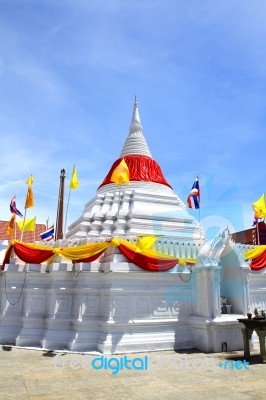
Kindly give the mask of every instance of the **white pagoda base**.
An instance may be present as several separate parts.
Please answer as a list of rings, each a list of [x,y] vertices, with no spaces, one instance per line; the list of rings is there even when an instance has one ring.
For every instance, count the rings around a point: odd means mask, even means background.
[[[266,302],[265,277],[265,273],[252,273],[247,265],[240,262],[236,266],[237,246],[223,236],[210,245],[206,245],[199,253],[197,264],[192,270],[191,275],[182,274],[183,267],[177,266],[167,272],[146,272],[129,262],[119,253],[117,248],[109,248],[96,262],[75,264],[75,269],[70,261],[59,260],[49,265],[26,265],[17,259],[10,262],[0,277],[0,344],[27,347],[38,347],[43,349],[82,352],[96,351],[106,354],[196,348],[208,352],[219,352],[226,349],[230,351],[243,349],[241,327],[236,318],[245,317],[249,304],[262,308]],[[232,306],[232,314],[221,314],[221,291],[226,294]],[[236,287],[226,289],[226,278],[231,274],[238,275],[240,292],[236,293]],[[183,243],[180,248],[176,245],[175,253],[181,252],[188,247]]]
[[[28,270],[24,287],[25,272],[18,265],[10,264],[6,267],[6,277],[1,276],[1,290],[0,343],[29,347],[40,347],[45,349],[66,350],[84,352],[96,351],[107,353],[145,351],[180,348],[192,348],[194,345],[191,331],[189,327],[189,318],[191,311],[191,282],[182,282],[177,271],[169,273],[152,273],[143,271],[134,265],[125,261],[114,262],[111,258],[124,257],[116,253],[108,256],[106,261],[102,263],[96,262],[89,264],[80,263],[75,265],[75,272],[66,269],[72,270],[72,265],[54,263],[48,266],[48,272],[37,272],[40,266],[26,265]],[[23,294],[17,304],[11,306],[8,302],[15,303],[19,298],[22,290]],[[4,291],[5,278],[7,282],[7,298]],[[182,298],[178,300],[179,292]]]

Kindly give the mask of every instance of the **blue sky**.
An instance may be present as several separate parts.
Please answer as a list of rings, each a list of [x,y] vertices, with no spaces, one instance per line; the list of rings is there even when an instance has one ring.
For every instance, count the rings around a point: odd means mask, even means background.
[[[258,199],[265,190],[266,71],[266,3],[262,0],[91,0],[0,0],[0,168],[0,219],[10,219],[9,203],[12,196],[17,195],[17,207],[23,211],[27,187],[25,182],[31,173],[35,179],[33,188],[36,206],[27,212],[28,217],[37,215],[37,222],[55,222],[60,170],[64,167],[68,173],[66,192],[73,165],[76,164],[81,187],[71,193],[68,222],[72,222],[82,214],[85,205],[94,195],[113,162],[119,155],[127,135],[133,108],[134,95],[137,96],[144,134],[154,158],[160,165],[166,178],[184,202],[198,172],[200,178],[201,194],[201,217],[206,229],[216,230],[214,226],[228,224],[236,230],[249,227],[253,218],[251,203]]]

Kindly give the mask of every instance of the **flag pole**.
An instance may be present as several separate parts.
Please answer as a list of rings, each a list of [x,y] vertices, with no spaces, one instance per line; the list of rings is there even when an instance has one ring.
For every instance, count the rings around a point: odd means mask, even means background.
[[[201,208],[200,195],[200,189],[199,178],[199,174],[197,174],[198,183],[199,191],[199,209],[198,207],[199,213],[199,220],[200,236],[200,246],[202,243],[202,237],[201,222],[201,210],[200,212]]]
[[[24,210],[25,210],[24,215],[22,230],[21,235],[21,243],[23,239],[25,221],[26,219],[27,210],[28,208],[33,206],[34,204],[33,196],[32,192],[32,188],[31,188],[34,181],[33,177],[31,174],[26,183],[28,186],[28,188],[26,196]]]
[[[116,237],[118,237],[119,220],[120,208],[120,204],[121,190],[122,182],[119,186],[119,190],[118,201],[118,205],[117,220],[117,224]]]
[[[58,201],[57,215],[56,228],[55,239],[56,241],[63,238],[63,217],[64,197],[64,185],[65,175],[65,171],[66,170],[62,169],[60,175],[60,183]]]
[[[259,223],[259,220],[256,225],[257,237],[257,245],[260,245],[260,241],[259,230],[259,225],[258,227]]]
[[[68,210],[69,206],[70,196],[71,192],[71,188],[70,187],[69,191],[67,204],[65,217],[65,221],[64,232],[63,237],[65,238],[67,223]]]
[[[16,213],[15,215],[14,222],[15,228],[14,226],[15,230],[14,228],[15,233],[14,231],[15,235],[14,239],[16,240]]]
[[[27,208],[25,208],[24,219],[23,220],[23,224],[22,228],[21,237],[20,241],[22,242],[24,230],[25,219],[26,219]]]
[[[200,206],[199,209],[199,220],[200,234],[200,246],[202,243],[202,238],[201,223],[201,219]]]
[[[79,184],[76,167],[74,163],[71,180],[69,184],[69,191],[67,204],[65,216],[65,223],[64,227],[63,238],[65,238],[67,225],[67,221],[68,211],[70,199],[71,190],[74,189],[76,189],[79,185]]]

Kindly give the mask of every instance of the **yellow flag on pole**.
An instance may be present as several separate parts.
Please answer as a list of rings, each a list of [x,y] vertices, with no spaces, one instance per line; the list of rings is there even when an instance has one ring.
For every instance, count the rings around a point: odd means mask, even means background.
[[[32,185],[34,181],[34,179],[32,175],[28,178],[27,182],[28,187],[28,191],[27,192],[25,204],[24,208],[26,209],[34,206],[34,198],[33,194]]]
[[[12,215],[8,224],[7,231],[8,235],[12,236],[14,232],[15,224],[15,220],[16,214],[12,214]]]
[[[34,181],[34,179],[32,175],[28,178],[28,179],[26,183],[27,183],[28,187],[31,187]]]
[[[252,204],[253,208],[254,209],[256,218],[265,218],[266,216],[266,210],[265,195],[263,194],[257,201]]]
[[[110,181],[116,184],[116,185],[120,185],[124,183],[129,183],[130,181],[129,173],[129,169],[124,158],[123,158],[119,164],[113,171]]]
[[[24,209],[29,208],[34,206],[34,198],[33,194],[32,187],[29,187],[27,192],[25,204]]]
[[[69,186],[70,189],[74,189],[78,188],[79,184],[79,182],[77,174],[76,166],[74,164],[71,180]]]
[[[36,221],[36,217],[32,217],[34,218],[30,218],[24,221],[21,221],[17,222],[17,224],[21,232],[23,231],[28,232],[26,231],[31,232],[29,231],[33,232],[35,229]],[[24,227],[23,229],[23,225],[24,223]]]

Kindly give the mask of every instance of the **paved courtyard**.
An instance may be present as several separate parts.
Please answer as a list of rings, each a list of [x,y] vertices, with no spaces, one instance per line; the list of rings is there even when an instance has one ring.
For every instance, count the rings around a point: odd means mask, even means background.
[[[192,350],[176,352],[170,351],[109,356],[105,357],[96,353],[87,355],[81,354],[59,353],[3,346],[0,350],[0,399],[32,400],[36,399],[45,400],[52,399],[59,400],[83,400],[87,399],[100,400],[108,399],[127,400],[154,400],[195,399],[266,400],[266,364],[261,364],[258,350],[252,351],[249,365],[244,359],[242,351],[213,354],[206,354],[196,350]]]

